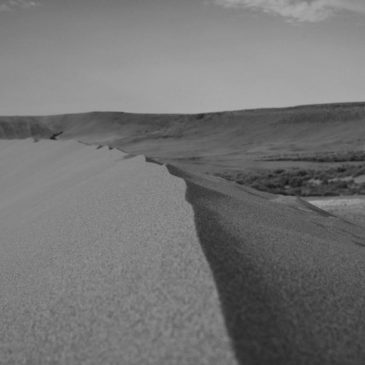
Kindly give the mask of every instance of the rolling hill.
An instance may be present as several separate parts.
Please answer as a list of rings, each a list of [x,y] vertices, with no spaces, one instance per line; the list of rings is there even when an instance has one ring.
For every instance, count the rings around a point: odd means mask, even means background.
[[[143,154],[161,161],[173,163],[207,172],[218,172],[228,169],[237,169],[261,166],[265,167],[272,165],[267,161],[256,162],[266,157],[292,153],[312,153],[365,150],[365,103],[338,104],[315,105],[273,109],[263,109],[189,115],[167,114],[134,114],[118,112],[94,112],[82,114],[71,114],[51,116],[24,116],[0,117],[0,138],[47,138],[62,132],[60,138],[80,140],[84,142],[113,146],[134,154]]]

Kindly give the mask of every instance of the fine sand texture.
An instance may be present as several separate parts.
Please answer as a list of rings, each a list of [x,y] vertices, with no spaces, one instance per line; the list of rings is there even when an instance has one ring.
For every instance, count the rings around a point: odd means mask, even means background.
[[[119,151],[68,141],[18,141],[0,141],[0,364],[276,364],[361,365],[365,362],[365,229],[359,225],[347,222],[300,199],[288,201],[216,178],[195,174],[170,165],[165,166],[146,162],[142,156],[131,158]]]
[[[348,197],[341,197],[321,198],[315,197],[307,199],[310,203],[318,207],[343,218],[356,223],[365,227],[365,196],[350,196]]]
[[[143,157],[124,159],[125,155],[118,150],[98,149],[71,141],[64,142],[23,140],[19,141],[0,141],[0,364],[236,364],[225,325],[213,277],[200,245],[195,228],[193,210],[185,200],[185,182],[170,175],[165,167],[146,163]]]
[[[185,179],[187,186],[187,199],[194,208],[196,226],[201,244],[214,275],[221,300],[222,308],[238,361],[241,364],[361,364],[365,361],[365,349],[362,342],[365,335],[365,233],[362,227],[346,222],[299,199],[295,202],[283,203],[255,191],[204,177],[195,176],[170,166],[170,172]]]

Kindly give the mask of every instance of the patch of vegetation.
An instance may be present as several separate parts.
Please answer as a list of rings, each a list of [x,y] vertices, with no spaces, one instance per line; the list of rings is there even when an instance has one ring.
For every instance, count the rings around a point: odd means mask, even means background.
[[[365,162],[365,151],[344,151],[342,152],[325,152],[307,155],[299,154],[292,154],[275,156],[271,156],[264,159],[266,161],[293,161],[314,162],[325,163],[348,162]]]
[[[365,175],[365,164],[359,165],[344,165],[337,167],[324,170],[304,169],[288,169],[262,170],[254,172],[229,172],[217,175],[231,181],[263,191],[277,194],[299,196],[331,196],[346,195],[365,194],[365,183],[357,183],[354,179],[359,176]]]

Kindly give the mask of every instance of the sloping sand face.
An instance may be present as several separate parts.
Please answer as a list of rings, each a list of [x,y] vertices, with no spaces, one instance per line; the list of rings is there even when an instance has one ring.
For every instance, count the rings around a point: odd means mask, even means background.
[[[281,202],[273,202],[271,197],[251,189],[217,180],[190,174],[169,165],[169,172],[184,179],[187,184],[187,199],[194,208],[196,227],[202,248],[213,272],[220,297],[227,327],[240,364],[280,365],[305,364],[347,364],[362,365],[365,361],[365,309],[365,233],[362,227],[342,220],[298,199],[296,204],[286,205]]]
[[[354,197],[346,197],[318,198],[309,198],[308,201],[318,207],[325,210],[330,212],[338,216],[342,217],[365,227],[365,196],[356,196]]]
[[[236,364],[226,329],[213,277],[200,245],[195,227],[193,210],[185,200],[186,186],[183,180],[170,175],[165,167],[146,163],[142,157],[124,159],[125,155],[118,150],[98,149],[71,141],[64,142],[23,140],[19,141],[0,141],[0,364]]]
[[[195,175],[171,166],[165,167],[145,162],[142,157],[130,158],[117,150],[99,149],[70,141],[0,141],[0,364],[250,364],[271,365],[316,364],[363,365],[365,361],[365,234],[363,227],[346,222],[299,199],[281,199],[211,177]]]

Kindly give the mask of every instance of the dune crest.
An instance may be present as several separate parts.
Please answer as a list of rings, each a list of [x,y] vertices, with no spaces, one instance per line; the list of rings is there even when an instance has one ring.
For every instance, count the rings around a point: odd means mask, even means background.
[[[342,220],[299,199],[278,199],[271,195],[168,164],[165,158],[128,155],[120,151],[120,141],[116,146],[107,139],[113,132],[100,124],[90,133],[84,130],[76,133],[78,122],[58,137],[64,140],[0,140],[0,211],[1,337],[0,356],[6,362],[100,363],[155,364],[268,364],[363,364],[365,356],[362,340],[365,336],[365,231],[363,227]],[[139,149],[127,144],[126,150],[134,154]],[[168,152],[166,141],[159,151]],[[52,129],[46,138],[52,137],[57,131]],[[143,148],[148,152],[152,145],[147,143]],[[78,144],[73,138],[84,140]]]
[[[165,167],[146,163],[143,157],[125,159],[122,152],[105,148],[99,149],[72,141],[61,142],[24,140],[20,141],[0,141],[0,238],[0,363],[71,364],[83,363],[102,364],[120,363],[127,364],[236,364],[224,322],[214,281],[202,251],[196,234],[192,209],[185,200],[185,181],[170,175]]]

